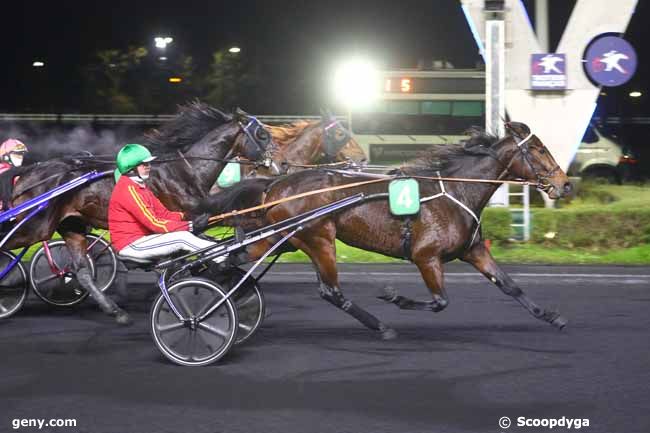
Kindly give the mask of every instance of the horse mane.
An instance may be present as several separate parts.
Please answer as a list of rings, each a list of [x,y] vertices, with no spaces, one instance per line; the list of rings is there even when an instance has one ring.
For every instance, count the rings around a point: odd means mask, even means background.
[[[412,171],[428,171],[435,170],[449,174],[467,166],[469,161],[474,165],[474,159],[483,157],[493,154],[492,146],[499,141],[499,137],[493,134],[487,132],[481,128],[476,127],[472,127],[465,133],[470,136],[461,143],[453,144],[437,144],[424,151],[419,157],[405,164],[400,168]]]
[[[197,100],[185,105],[178,106],[178,111],[174,119],[166,123],[161,127],[147,132],[144,136],[144,144],[159,152],[165,152],[180,149],[184,149],[197,142],[212,130],[233,120],[233,116],[225,113]]]
[[[300,120],[288,124],[273,126],[265,124],[263,125],[271,134],[274,141],[278,146],[283,147],[292,142],[309,127],[318,124],[320,121],[314,121]]]

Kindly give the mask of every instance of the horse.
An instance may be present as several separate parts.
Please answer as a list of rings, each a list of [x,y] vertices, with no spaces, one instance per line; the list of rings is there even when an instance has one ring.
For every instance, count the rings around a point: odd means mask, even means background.
[[[320,120],[307,121],[302,120],[286,125],[272,126],[263,124],[265,129],[269,132],[276,147],[271,158],[279,171],[273,172],[272,167],[256,165],[252,170],[248,170],[246,165],[241,165],[241,173],[245,178],[258,177],[271,177],[321,165],[338,164],[354,167],[362,166],[366,161],[366,154],[347,129],[329,112],[322,112]],[[210,189],[210,195],[200,206],[204,212],[211,212],[216,206],[212,203],[212,197],[223,190],[217,184]],[[214,199],[219,202],[220,198]]]
[[[339,283],[336,262],[335,238],[349,245],[397,258],[406,257],[416,265],[431,295],[431,301],[417,301],[399,295],[395,289],[387,288],[379,298],[402,309],[440,312],[448,306],[449,300],[443,281],[443,264],[458,258],[472,265],[505,293],[515,299],[536,318],[561,329],[568,323],[559,313],[545,310],[529,299],[521,289],[497,264],[483,241],[480,226],[481,212],[499,185],[495,183],[439,181],[438,177],[504,181],[522,179],[534,183],[553,199],[569,194],[571,187],[568,179],[539,138],[525,124],[513,122],[506,124],[507,135],[501,139],[476,129],[464,145],[443,145],[434,147],[425,155],[392,172],[385,180],[390,180],[398,176],[417,178],[423,202],[417,215],[403,217],[391,215],[386,197],[386,182],[382,181],[318,194],[284,202],[268,208],[262,218],[266,224],[274,223],[360,192],[369,197],[368,201],[314,221],[290,239],[291,244],[308,255],[316,268],[321,297],[387,339],[394,338],[397,333],[344,295]],[[215,210],[223,212],[265,202],[271,202],[309,191],[366,181],[373,178],[357,173],[318,169],[302,171],[265,183],[259,180],[239,184],[224,192]],[[260,257],[271,245],[272,241],[255,243],[248,250],[250,258]]]
[[[251,169],[248,165],[242,163],[240,172],[243,177],[266,177],[285,174],[319,164],[349,163],[351,165],[363,165],[367,159],[365,153],[353,137],[331,113],[323,111],[320,120],[301,120],[288,124],[275,126],[262,123],[265,129],[270,133],[276,149],[271,157],[279,171],[274,172],[272,167],[256,165]],[[210,190],[210,194],[215,194],[222,190],[215,184]]]
[[[273,157],[274,161],[280,166],[285,168],[284,174],[290,172],[292,168],[304,168],[300,166],[322,163],[323,164],[348,161],[358,165],[363,164],[367,159],[363,150],[352,136],[331,113],[323,111],[320,120],[310,121],[300,121],[287,125],[273,126],[265,125],[278,147]],[[261,174],[269,175],[268,168],[263,168]]]
[[[189,216],[198,213],[198,206],[207,195],[210,187],[216,180],[229,158],[239,156],[255,161],[268,159],[273,148],[269,135],[260,124],[239,109],[233,114],[227,114],[203,104],[196,102],[180,108],[179,112],[175,119],[147,135],[144,144],[149,146],[159,158],[152,163],[152,169],[147,183],[152,190],[169,209],[182,212]],[[56,230],[61,234],[71,255],[73,270],[81,286],[91,293],[105,313],[115,315],[118,323],[127,322],[128,318],[116,304],[94,286],[86,258],[87,244],[85,235],[88,226],[108,229],[108,206],[114,184],[113,176],[107,176],[52,200],[46,208],[15,232],[5,245],[5,249],[14,249],[50,239]],[[12,206],[16,206],[53,188],[57,185],[93,170],[106,171],[116,166],[113,159],[101,161],[91,157],[76,158],[72,157],[53,160],[23,169],[13,191]]]

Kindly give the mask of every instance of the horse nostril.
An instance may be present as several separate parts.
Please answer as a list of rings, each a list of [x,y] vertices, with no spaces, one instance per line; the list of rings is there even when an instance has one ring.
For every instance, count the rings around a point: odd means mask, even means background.
[[[563,189],[564,194],[569,194],[572,190],[572,186],[570,182],[568,182],[564,184]]]

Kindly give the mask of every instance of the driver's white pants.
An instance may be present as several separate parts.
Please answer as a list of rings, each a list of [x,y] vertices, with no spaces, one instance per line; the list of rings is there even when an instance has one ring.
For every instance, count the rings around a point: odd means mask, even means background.
[[[148,235],[138,239],[120,250],[118,256],[139,261],[145,260],[148,261],[153,261],[154,259],[165,258],[177,252],[193,252],[216,244],[210,241],[199,238],[188,231],[176,231],[167,233]],[[217,262],[223,261],[223,257],[219,257]]]

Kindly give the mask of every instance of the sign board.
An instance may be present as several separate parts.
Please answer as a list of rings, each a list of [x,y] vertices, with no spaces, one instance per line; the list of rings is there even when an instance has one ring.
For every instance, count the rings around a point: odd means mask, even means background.
[[[566,63],[566,54],[545,53],[541,54],[531,54],[531,89],[536,90],[564,90],[567,86]]]
[[[391,213],[396,216],[413,215],[419,213],[420,204],[419,183],[414,179],[398,179],[392,181],[389,185],[389,204]]]
[[[235,162],[229,162],[222,171],[217,180],[218,186],[222,188],[229,187],[241,181],[241,175],[240,164]]]
[[[630,80],[634,74],[637,66],[637,56],[633,47],[625,40],[619,37],[613,36],[601,36],[593,40],[587,48],[585,62],[585,70],[588,76],[596,83],[604,86],[611,87],[619,86]]]

